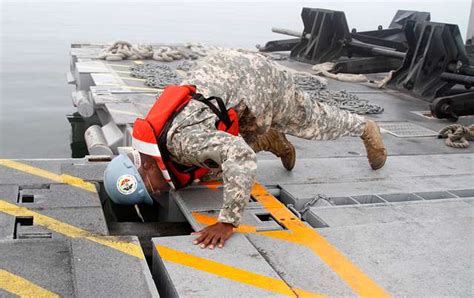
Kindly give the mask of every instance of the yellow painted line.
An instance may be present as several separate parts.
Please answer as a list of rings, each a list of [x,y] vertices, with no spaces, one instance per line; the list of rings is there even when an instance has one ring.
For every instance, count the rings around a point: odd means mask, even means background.
[[[235,232],[246,233],[254,233],[303,246],[309,249],[318,256],[344,281],[357,293],[362,297],[387,297],[391,296],[380,287],[346,257],[333,246],[322,236],[315,230],[308,227],[305,223],[300,220],[279,201],[267,191],[265,187],[260,184],[256,183],[252,190],[252,194],[263,206],[281,225],[285,226],[289,230],[283,231],[267,231],[257,232],[256,227],[248,225],[242,225],[237,228]],[[216,218],[204,215],[197,212],[193,212],[193,216],[199,223],[209,225],[216,222]]]
[[[207,259],[159,245],[156,246],[156,247],[162,259],[174,263],[205,272],[234,281],[272,292],[292,297],[296,297],[295,293],[284,281],[255,273],[250,271],[245,270]],[[312,293],[299,289],[295,291],[305,297],[322,297],[324,296]]]
[[[9,168],[27,173],[33,175],[39,176],[56,182],[68,184],[72,186],[92,192],[96,193],[97,191],[95,186],[93,183],[87,182],[82,179],[72,176],[64,174],[59,175],[45,170],[12,160],[0,159],[0,166],[8,167]]]
[[[207,225],[211,225],[217,222],[217,218],[216,217],[208,216],[198,212],[193,212],[192,214],[196,221],[201,224]],[[256,227],[254,226],[242,224],[237,228],[233,228],[235,232],[244,233],[253,233],[257,232]]]
[[[259,234],[302,245],[310,249],[317,255],[343,280],[357,293],[363,297],[389,297],[388,293],[373,281],[315,230],[308,227],[291,213],[284,205],[275,198],[261,185],[256,183],[251,193],[275,218],[278,222],[286,227],[290,231],[259,232]],[[8,203],[0,200],[0,211],[15,216],[33,216],[36,224],[44,226],[49,229],[73,238],[82,237],[139,258],[143,259],[143,253],[140,246],[127,242],[111,240],[94,234],[35,212],[23,207]],[[79,178],[64,174],[60,175],[38,168],[11,160],[0,159],[0,165],[58,182],[68,184],[92,192],[96,192],[95,185]],[[254,232],[255,227],[244,227],[239,232]]]
[[[83,238],[100,244],[137,258],[144,260],[145,258],[142,250],[140,246],[136,244],[120,240],[119,238],[108,236],[97,235],[47,216],[41,214],[24,207],[22,207],[0,200],[0,212],[14,216],[32,216],[35,225],[38,225],[71,238]],[[212,261],[206,259],[207,263],[195,263],[200,258],[189,254],[179,256],[176,258],[182,260],[178,263],[201,271],[201,265],[208,269],[202,270],[216,275],[220,272],[221,276],[235,281],[249,284],[260,288],[267,289],[267,287],[276,288],[276,290],[270,290],[278,293],[284,292],[291,293],[290,288],[282,281],[239,269]],[[295,293],[301,294],[301,297],[320,297],[320,295],[314,296],[315,294],[306,291],[302,289],[294,289]],[[174,262],[176,254],[168,254],[166,260]],[[194,264],[197,266],[189,266],[189,264]],[[207,266],[210,264],[214,266]]]
[[[205,186],[209,188],[209,189],[216,190],[221,186],[224,184],[220,181],[216,180],[212,180],[210,181],[203,181],[199,182],[199,184]]]
[[[143,63],[143,61],[139,60],[135,60],[134,63],[138,65],[144,64]]]
[[[121,240],[115,237],[98,235],[87,231],[36,212],[24,207],[22,207],[0,200],[0,212],[8,214],[12,216],[32,216],[34,224],[42,226],[50,230],[61,234],[71,238],[83,238],[103,245],[129,255],[140,259],[144,259],[143,251],[139,245]]]
[[[321,258],[327,265],[361,297],[390,297],[390,295],[340,252],[315,230],[309,227],[297,218],[279,201],[272,195],[261,184],[256,183],[252,190],[252,194],[273,216],[278,221],[290,231],[283,231],[261,232],[260,234],[302,245],[308,248]]]
[[[60,297],[60,296],[31,282],[24,278],[14,274],[0,268],[0,288],[8,292],[21,297],[40,297],[44,298],[55,297]]]

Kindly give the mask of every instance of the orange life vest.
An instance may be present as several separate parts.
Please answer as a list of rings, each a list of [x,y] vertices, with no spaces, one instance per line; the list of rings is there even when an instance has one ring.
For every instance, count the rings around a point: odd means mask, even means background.
[[[197,100],[205,104],[217,115],[219,120],[216,123],[216,128],[236,136],[239,132],[238,115],[234,109],[227,109],[221,98],[215,97],[205,98],[202,94],[196,93],[196,86],[186,85],[181,86],[173,85],[169,85],[164,90],[148,113],[145,119],[137,118],[134,124],[132,138],[132,144],[134,148],[143,153],[152,156],[157,163],[165,179],[173,189],[178,189],[187,186],[207,173],[208,169],[195,166],[186,166],[172,161],[166,145],[167,134],[173,120],[178,113],[192,100]],[[217,101],[217,106],[211,102]]]

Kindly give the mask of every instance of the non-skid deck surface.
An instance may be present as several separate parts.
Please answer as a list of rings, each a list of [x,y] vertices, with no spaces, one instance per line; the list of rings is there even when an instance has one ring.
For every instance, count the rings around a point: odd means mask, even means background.
[[[330,90],[347,90],[386,109],[382,114],[368,116],[385,126],[384,138],[389,154],[385,167],[377,172],[370,169],[360,138],[345,138],[323,142],[310,141],[289,137],[297,149],[296,168],[291,172],[285,171],[277,158],[268,153],[258,154],[258,183],[254,187],[242,224],[223,249],[203,250],[191,243],[195,236],[153,237],[153,258],[148,266],[136,237],[108,237],[108,230],[95,184],[102,181],[106,163],[79,159],[0,161],[0,292],[2,296],[23,291],[81,297],[104,296],[158,296],[202,297],[313,296],[358,296],[367,297],[400,296],[472,296],[473,259],[474,147],[462,150],[448,147],[432,133],[451,123],[422,115],[429,108],[427,103],[392,90],[382,90],[361,84],[344,83],[328,80]],[[133,61],[109,62],[91,60],[100,50],[100,45],[73,48],[71,70],[78,90],[90,90],[101,124],[113,123],[124,133],[121,145],[129,145],[130,131],[134,118],[145,115],[159,92],[130,77],[128,70]],[[207,183],[176,192],[172,191],[169,196],[195,230],[215,222],[222,200],[222,185]],[[300,70],[308,70],[310,66],[284,60],[284,65]],[[462,117],[459,123],[472,125],[474,117]]]

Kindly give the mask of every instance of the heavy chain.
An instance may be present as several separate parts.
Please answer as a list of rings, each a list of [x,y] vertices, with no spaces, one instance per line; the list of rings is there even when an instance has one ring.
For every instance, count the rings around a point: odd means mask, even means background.
[[[196,64],[194,62],[184,61],[180,63],[176,66],[176,67],[177,70],[181,70],[187,72]]]
[[[308,95],[311,100],[322,102],[328,105],[337,107],[344,110],[359,114],[378,114],[383,112],[385,110],[381,106],[371,103],[367,100],[360,99],[359,97],[346,91],[338,91],[326,90],[327,85],[322,82],[321,80],[314,76],[298,74],[294,76],[294,83]]]
[[[131,74],[130,75],[137,78],[145,79],[145,85],[154,88],[162,89],[168,85],[176,85],[182,83],[182,78],[173,70],[169,66],[157,64],[147,63],[143,64],[134,65],[130,67]]]
[[[310,99],[317,101],[322,102],[331,106],[335,106],[343,110],[346,110],[358,114],[378,114],[384,111],[383,107],[376,104],[371,103],[367,100],[360,99],[359,97],[346,91],[340,91],[323,90],[309,93]]]
[[[324,81],[315,76],[304,74],[298,73],[293,76],[294,80],[294,83],[301,89],[306,92],[310,92],[315,91],[326,89],[327,85]]]

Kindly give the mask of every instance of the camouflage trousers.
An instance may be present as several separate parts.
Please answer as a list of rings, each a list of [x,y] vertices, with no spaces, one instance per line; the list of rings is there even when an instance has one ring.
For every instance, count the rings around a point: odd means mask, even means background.
[[[301,90],[290,88],[279,97],[274,99],[267,107],[272,110],[272,120],[270,129],[297,137],[312,140],[333,140],[345,136],[361,136],[365,128],[365,118],[361,116],[339,109],[335,107],[313,101],[306,96]],[[245,105],[241,108],[239,123],[240,127],[240,134],[251,147],[261,135],[266,134],[255,123],[255,118],[250,112],[251,108],[246,106],[250,103],[247,101]]]

